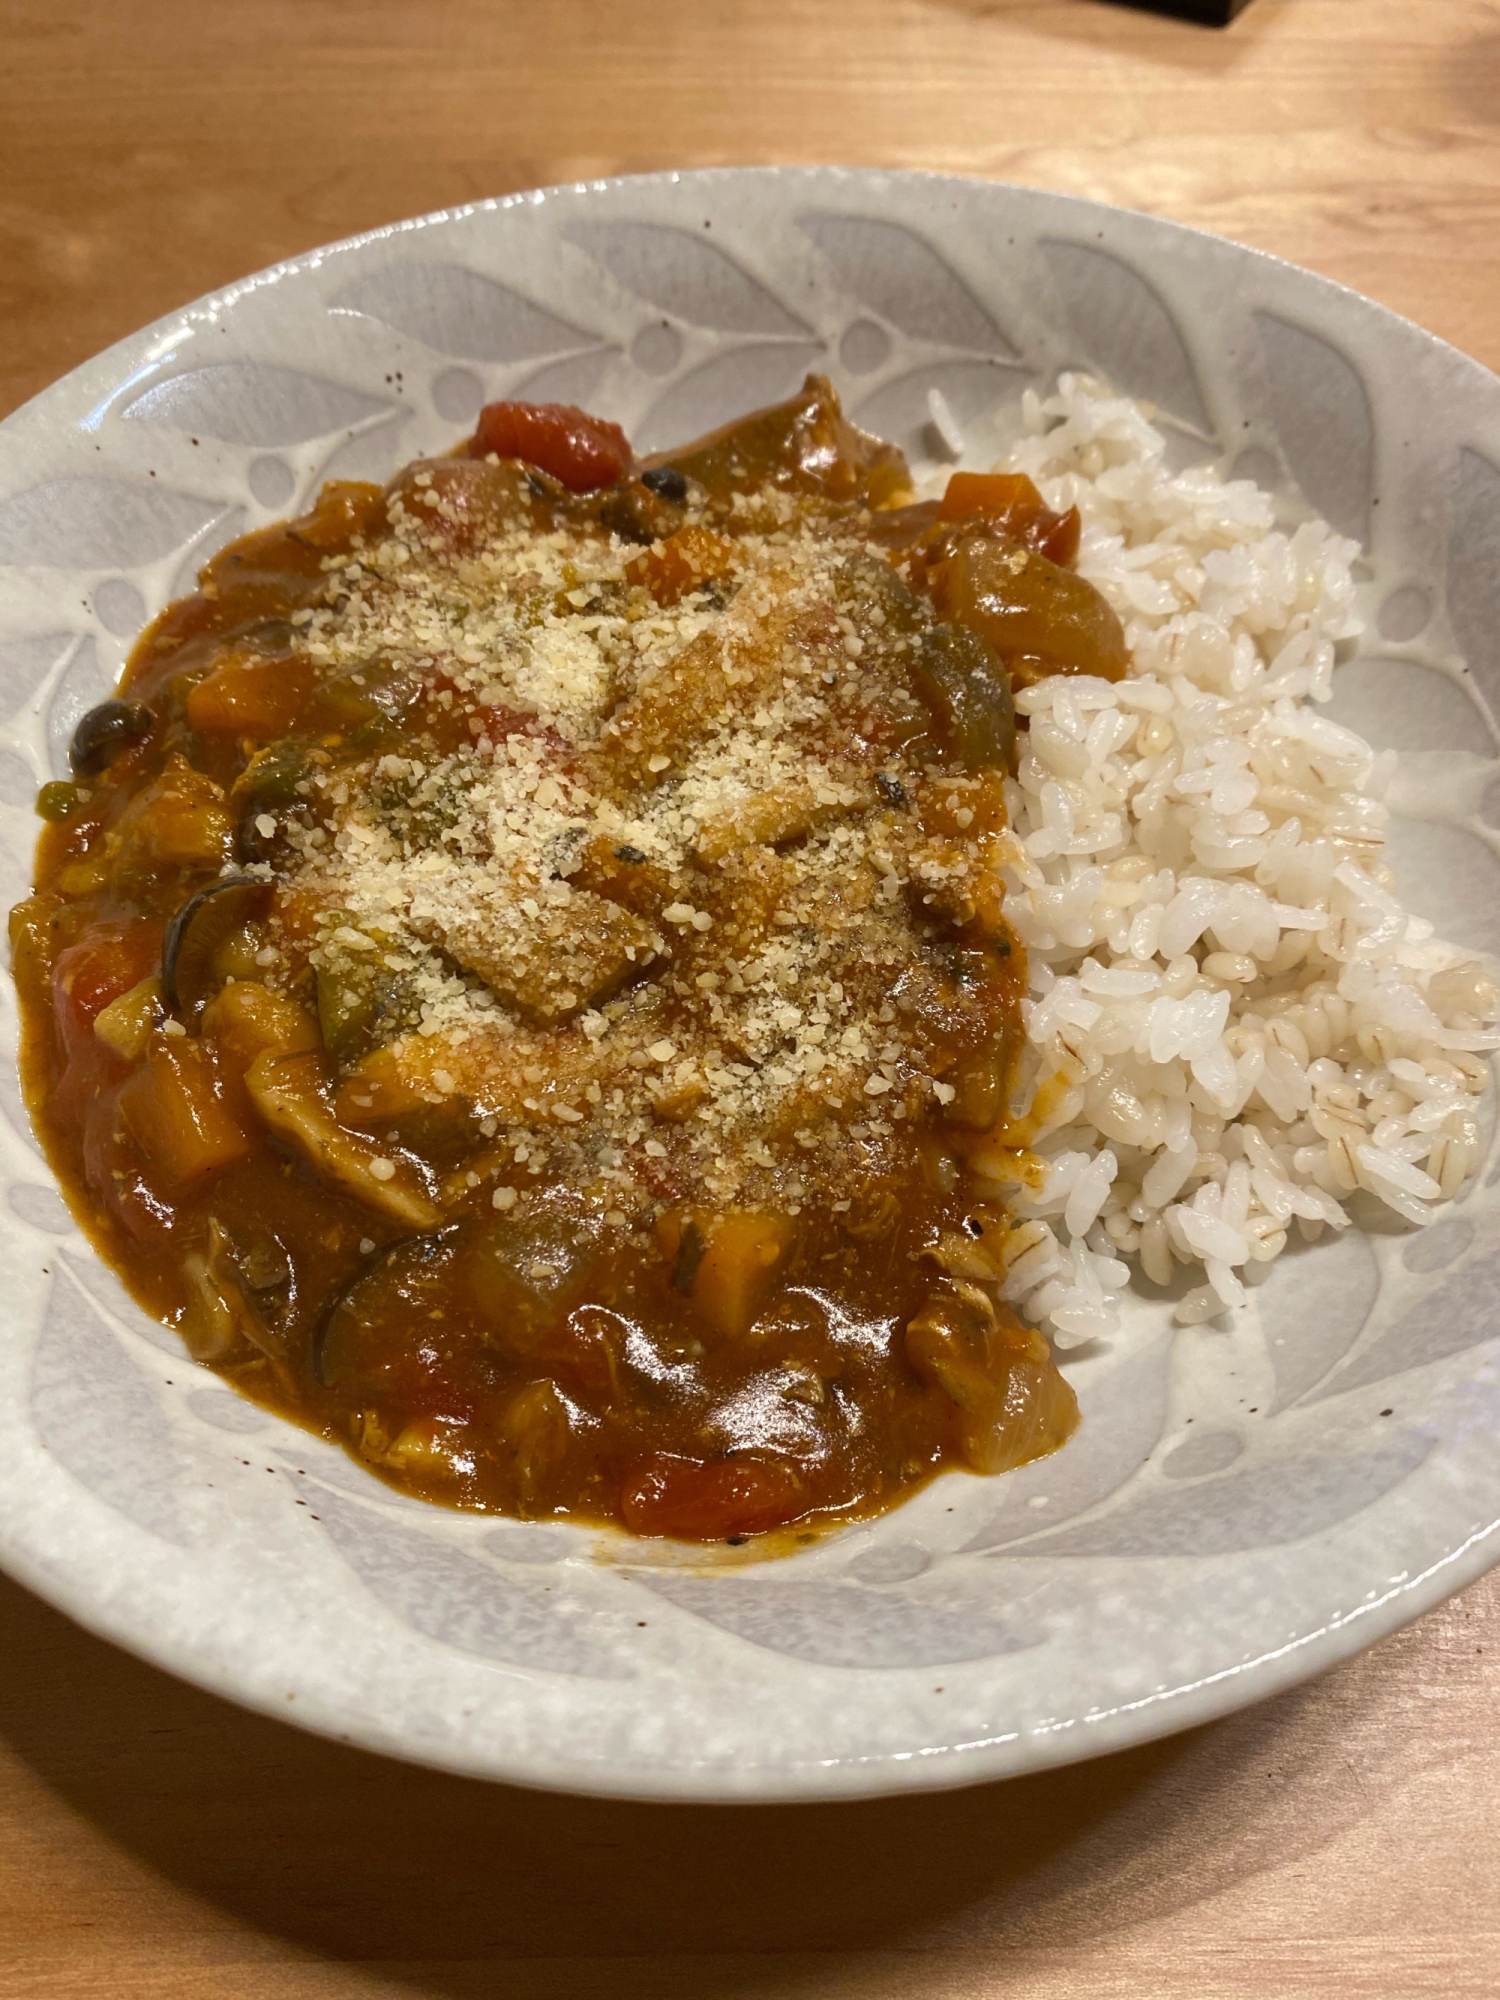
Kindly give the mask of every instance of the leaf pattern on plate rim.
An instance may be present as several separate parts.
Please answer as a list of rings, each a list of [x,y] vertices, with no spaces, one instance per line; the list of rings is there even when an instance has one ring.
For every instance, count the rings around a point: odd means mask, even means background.
[[[305,486],[309,501],[323,483],[337,479],[365,480],[384,485],[395,473],[401,463],[400,438],[413,413],[408,410],[401,410],[379,423],[369,426],[340,441]]]
[[[137,588],[124,577],[105,578],[94,588],[93,607],[100,621],[109,632],[117,637],[133,640],[146,622],[145,602]]]
[[[81,717],[110,694],[113,684],[101,666],[94,637],[86,634],[79,638],[66,665],[52,688],[47,713],[47,739],[50,770],[55,778],[66,778],[70,774],[69,745]]]
[[[1161,1471],[1166,1478],[1176,1481],[1209,1477],[1225,1471],[1243,1455],[1246,1443],[1238,1433],[1225,1429],[1211,1430],[1193,1433],[1172,1449],[1161,1461]]]
[[[1213,429],[1195,367],[1175,319],[1158,291],[1134,266],[1099,245],[1043,238],[1038,245],[1087,359],[1113,387],[1130,396],[1144,398],[1203,436]]]
[[[1388,826],[1384,859],[1395,875],[1398,889],[1446,941],[1479,953],[1500,954],[1500,858],[1488,842],[1465,826],[1409,817],[1393,810]],[[1482,741],[1476,717],[1475,738]]]
[[[1269,1458],[1237,1471],[1145,1491],[1096,1518],[993,1554],[987,1561],[1091,1557],[1138,1559],[1162,1557],[1221,1557],[1289,1545],[1325,1533],[1370,1507],[1422,1466],[1434,1446],[1431,1435],[1412,1429],[1374,1450],[1342,1456],[1328,1451],[1298,1459]]]
[[[291,500],[296,489],[296,475],[284,458],[274,452],[256,456],[247,469],[247,484],[251,495],[261,507],[274,512],[284,510]]]
[[[33,807],[38,786],[38,780],[28,761],[10,748],[0,747],[0,804],[28,811]],[[24,893],[23,883],[16,883],[17,895]]]
[[[69,569],[137,568],[168,556],[224,514],[225,503],[172,488],[159,481],[122,479],[99,474],[47,479],[0,500],[0,565]]]
[[[808,324],[705,235],[666,224],[632,220],[575,223],[564,230],[565,237],[601,265],[627,291],[692,326],[715,332],[781,337],[808,336]]]
[[[94,1254],[65,1252],[62,1261],[72,1279],[112,1323],[121,1325],[185,1367],[193,1366],[182,1341],[175,1331],[148,1314],[130,1295],[115,1274]]]
[[[1451,521],[1447,553],[1447,606],[1449,619],[1470,673],[1474,676],[1493,713],[1500,712],[1500,468],[1474,449],[1462,448],[1452,482]]]
[[[33,1364],[29,1411],[38,1437],[49,1454],[99,1500],[158,1537],[183,1546],[187,1541],[175,1498],[181,1474],[169,1424],[157,1394],[83,1289],[70,1276],[68,1267],[55,1268]]]
[[[246,531],[248,524],[247,510],[237,506],[214,521],[185,552],[167,593],[169,601],[196,591],[200,570],[217,552]]]
[[[929,241],[903,225],[877,218],[821,213],[799,216],[798,225],[836,272],[845,290],[907,336],[947,348],[1019,361],[1017,350],[992,314]]]
[[[600,382],[613,357],[613,351],[607,348],[596,347],[579,354],[548,363],[516,384],[509,393],[515,398],[537,402],[555,402],[570,403],[592,410],[594,397]]]
[[[9,717],[17,715],[37,693],[49,676],[79,643],[81,635],[66,630],[16,637],[0,640],[0,688],[3,692],[4,713]]]
[[[809,341],[759,341],[722,350],[676,379],[635,428],[635,447],[644,454],[682,446],[744,411],[777,402],[793,395],[824,350]]]
[[[1325,337],[1262,309],[1253,314],[1266,364],[1273,420],[1282,453],[1305,498],[1337,531],[1369,546],[1375,466],[1374,420],[1366,385],[1354,364]]]
[[[932,457],[930,392],[937,390],[948,404],[949,413],[964,433],[985,422],[1000,402],[1015,394],[1027,379],[1019,365],[997,360],[954,359],[938,360],[885,381],[854,408],[853,417],[860,426],[899,445],[910,457]]]
[[[507,1572],[461,1551],[440,1534],[418,1532],[391,1516],[347,1499],[310,1478],[299,1482],[299,1495],[315,1503],[321,1527],[367,1589],[402,1622],[426,1638],[480,1658],[509,1666],[591,1679],[620,1680],[634,1675],[624,1655],[604,1638],[596,1610],[569,1605],[543,1581]]]
[[[1420,660],[1363,653],[1338,666],[1331,700],[1319,710],[1323,715],[1357,731],[1377,751],[1390,747],[1406,753],[1474,751],[1477,739],[1493,731],[1463,680]]]
[[[390,401],[336,382],[273,363],[247,360],[215,363],[161,378],[149,384],[121,408],[125,420],[154,423],[235,445],[273,447],[302,443],[372,420],[392,407]]]
[[[877,1542],[853,1558],[848,1565],[847,1574],[859,1583],[879,1585],[908,1582],[925,1572],[931,1567],[931,1552],[921,1544],[913,1542]]]
[[[28,1226],[46,1233],[65,1237],[74,1235],[77,1226],[62,1197],[54,1186],[27,1182],[11,1183],[6,1195],[7,1204],[14,1215]]]
[[[1368,1239],[1355,1227],[1328,1241],[1290,1247],[1273,1265],[1255,1294],[1267,1352],[1275,1377],[1275,1391],[1264,1413],[1273,1417],[1305,1395],[1348,1353],[1367,1324],[1380,1290],[1380,1271]]]
[[[632,1579],[671,1604],[755,1646],[819,1666],[855,1669],[929,1667],[961,1663],[1030,1649],[1045,1642],[1045,1635],[1017,1621],[1010,1611],[998,1611],[975,1598],[947,1603],[932,1593],[865,1587],[849,1579],[754,1582],[634,1571]]]
[[[237,1435],[248,1435],[265,1428],[270,1420],[268,1411],[227,1388],[211,1386],[190,1393],[185,1400],[187,1409],[199,1421],[216,1430]]]
[[[39,1160],[42,1156],[42,1151],[21,1095],[17,1064],[10,1059],[0,1063],[0,1110],[11,1129]],[[30,796],[34,797],[36,786],[33,779],[30,786]],[[14,1035],[10,1045],[14,1048]]]
[[[435,413],[448,423],[471,428],[485,399],[485,385],[480,376],[471,368],[455,366],[440,371],[431,383],[431,397]]]
[[[597,336],[531,301],[496,280],[455,263],[402,260],[372,271],[343,286],[329,302],[329,311],[374,318],[439,353],[464,361],[516,363],[596,344]]]
[[[1451,1214],[1413,1235],[1402,1253],[1402,1263],[1408,1271],[1424,1275],[1446,1269],[1467,1251],[1475,1241],[1476,1229],[1473,1220],[1461,1214]]]
[[[1424,1294],[1416,1304],[1353,1356],[1343,1368],[1323,1381],[1301,1397],[1303,1407],[1404,1374],[1500,1338],[1492,1304],[1500,1287],[1500,1249],[1467,1261]]]

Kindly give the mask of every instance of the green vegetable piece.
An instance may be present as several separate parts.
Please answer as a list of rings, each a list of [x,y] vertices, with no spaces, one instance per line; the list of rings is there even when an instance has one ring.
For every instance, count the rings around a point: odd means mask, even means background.
[[[233,796],[236,803],[256,812],[293,804],[298,797],[297,786],[308,774],[308,755],[310,746],[303,738],[287,737],[272,743],[256,752],[234,786]]]
[[[36,813],[46,821],[57,821],[65,819],[77,808],[81,801],[80,786],[70,781],[53,781],[41,787],[36,800]]]
[[[410,995],[401,981],[373,968],[347,968],[338,972],[317,971],[317,1009],[321,1033],[327,1050],[341,1068],[351,1066],[413,1024],[414,1014]]]
[[[1015,749],[1015,713],[1009,678],[992,647],[975,633],[960,626],[940,625],[929,634],[915,658],[912,677],[917,691],[932,711],[952,751],[967,770],[976,772],[985,768],[1012,769]]]

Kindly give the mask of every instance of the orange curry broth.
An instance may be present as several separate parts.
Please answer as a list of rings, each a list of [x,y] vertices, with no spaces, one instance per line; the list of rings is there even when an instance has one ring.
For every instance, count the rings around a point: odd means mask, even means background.
[[[346,482],[325,487],[311,514],[240,539],[207,564],[197,594],[168,606],[134,648],[117,707],[81,727],[75,784],[44,789],[34,894],[12,914],[27,1103],[76,1216],[136,1297],[242,1392],[343,1445],[391,1483],[431,1500],[530,1517],[565,1516],[692,1540],[731,1539],[878,1512],[949,1466],[997,1471],[1057,1448],[1076,1424],[1076,1405],[1041,1339],[997,1299],[1004,1217],[966,1196],[965,1153],[1006,1141],[1025,965],[996,908],[913,913],[914,947],[931,962],[915,1034],[954,1083],[946,1107],[925,1107],[882,1154],[787,1207],[717,1215],[667,1171],[627,1227],[598,1232],[568,1190],[532,1185],[509,1216],[464,1167],[488,1154],[470,1105],[420,1106],[381,1135],[402,1164],[392,1183],[361,1180],[330,1171],[245,1082],[267,1049],[333,1128],[341,1064],[324,1046],[308,968],[276,995],[257,982],[270,891],[239,890],[176,965],[181,992],[159,995],[163,937],[185,901],[224,874],[266,858],[264,793],[246,794],[246,768],[283,743],[334,766],[397,738],[437,754],[470,741],[469,716],[436,674],[407,692],[398,713],[342,714],[291,621],[324,598],[328,561],[385,532],[387,490]],[[425,469],[450,497],[451,538],[477,548],[501,514],[617,535],[641,549],[629,572],[664,603],[702,583],[734,525],[733,496],[774,486],[828,528],[879,541],[931,616],[962,622],[998,685],[1052,671],[1124,672],[1119,621],[1072,569],[1078,516],[1052,514],[1026,479],[954,477],[946,502],[912,506],[900,455],[848,426],[828,385],[815,379],[793,403],[754,415],[656,465],[636,465],[617,430],[571,411],[486,410],[477,444]],[[964,779],[1003,824],[993,706],[975,722],[962,685],[917,673],[881,709],[906,770]],[[485,439],[523,439],[530,466],[479,455]]]

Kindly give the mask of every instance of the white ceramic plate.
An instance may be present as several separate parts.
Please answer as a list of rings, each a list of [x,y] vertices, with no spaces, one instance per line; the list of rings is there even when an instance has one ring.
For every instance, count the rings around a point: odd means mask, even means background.
[[[30,1136],[13,1081],[14,1002],[6,991],[0,1228],[9,1309],[0,1336],[0,1554],[13,1573],[96,1631],[245,1704],[404,1758],[534,1784],[659,1798],[796,1798],[957,1785],[1090,1755],[1199,1722],[1311,1674],[1422,1611],[1500,1556],[1500,1347],[1490,1302],[1500,1279],[1500,1212],[1493,1168],[1424,1235],[1358,1233],[1283,1259],[1231,1330],[1173,1330],[1144,1303],[1111,1351],[1068,1361],[1087,1420],[1063,1454],[997,1481],[949,1476],[894,1514],[789,1560],[728,1570],[685,1568],[578,1530],[458,1516],[399,1499],[331,1448],[239,1401],[131,1305],[72,1225]],[[1019,391],[1081,361],[1161,406],[1183,457],[1213,458],[1289,489],[1369,546],[1367,657],[1342,668],[1337,713],[1403,752],[1394,798],[1414,801],[1392,844],[1410,898],[1460,942],[1500,948],[1500,440],[1500,381],[1433,338],[1331,284],[1229,244],[1141,216],[988,183],[869,172],[757,169],[555,188],[404,224],[294,260],[177,313],[91,361],[0,425],[0,861],[6,905],[27,887],[37,782],[61,772],[73,721],[111,686],[135,631],[229,537],[299,506],[328,475],[382,477],[419,451],[448,445],[487,397],[576,400],[621,420],[650,449],[791,391],[811,366],[830,371],[855,416],[922,459],[937,448],[927,392],[940,389],[977,463],[1014,427]]]

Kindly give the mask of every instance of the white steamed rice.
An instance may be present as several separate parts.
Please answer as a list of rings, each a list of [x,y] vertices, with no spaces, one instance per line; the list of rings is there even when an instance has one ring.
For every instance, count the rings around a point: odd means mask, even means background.
[[[1430,924],[1401,908],[1383,854],[1387,813],[1379,800],[1396,761],[1316,712],[1331,693],[1337,645],[1358,635],[1351,567],[1360,549],[1317,520],[1279,529],[1269,494],[1201,468],[1170,473],[1163,439],[1139,406],[1070,375],[1049,400],[1027,396],[1026,433],[1004,464],[1033,476],[1053,506],[1079,505],[1084,525],[1079,565],[1123,618],[1134,664],[1125,682],[1053,677],[1017,697],[1030,722],[1008,798],[1015,839],[1007,875],[1009,917],[1029,956],[1027,1075],[1032,1111],[1009,1137],[1029,1141],[1029,1155],[995,1144],[976,1163],[1017,1218],[1005,1247],[1005,1295],[1065,1346],[1111,1333],[1132,1260],[1158,1285],[1187,1268],[1177,1321],[1197,1324],[1238,1305],[1297,1230],[1304,1239],[1347,1226],[1346,1200],[1360,1188],[1414,1225],[1425,1223],[1479,1164],[1478,1098],[1488,1083],[1498,992],[1489,967],[1435,938]]]

